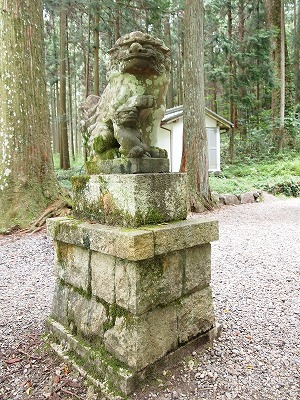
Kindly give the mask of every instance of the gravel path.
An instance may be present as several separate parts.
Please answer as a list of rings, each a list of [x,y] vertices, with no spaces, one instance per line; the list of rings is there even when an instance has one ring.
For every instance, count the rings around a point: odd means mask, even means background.
[[[300,362],[299,334],[300,330],[300,279],[300,199],[289,199],[224,208],[214,213],[220,223],[220,240],[212,245],[212,278],[216,315],[223,328],[221,338],[215,342],[214,347],[203,352],[196,352],[186,357],[178,367],[161,373],[151,385],[133,395],[132,399],[188,399],[225,400],[229,399],[250,400],[300,400],[300,384],[299,380]],[[31,235],[0,236],[0,393],[0,400],[27,399],[41,400],[46,398],[41,385],[29,397],[18,388],[24,377],[24,367],[21,372],[5,362],[9,356],[14,357],[10,350],[19,346],[21,337],[40,333],[45,319],[49,313],[54,281],[52,273],[53,259],[52,245],[43,232]],[[1,389],[5,387],[11,386],[10,391]]]

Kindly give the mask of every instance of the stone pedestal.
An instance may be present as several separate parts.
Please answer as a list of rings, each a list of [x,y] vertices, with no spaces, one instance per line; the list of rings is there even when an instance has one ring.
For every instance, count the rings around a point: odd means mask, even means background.
[[[216,333],[210,279],[211,241],[218,240],[218,223],[214,220],[205,217],[195,220],[187,220],[130,228],[86,222],[70,218],[58,218],[47,220],[48,234],[55,240],[55,272],[57,279],[51,317],[47,323],[57,352],[82,368],[101,383],[103,392],[108,393],[116,388],[125,395],[131,393],[155,366],[168,362],[189,346],[210,341]],[[144,198],[142,185],[131,176],[123,175],[124,180],[120,184],[120,176],[111,176],[113,183],[107,178],[105,185],[112,197],[131,180],[142,189],[133,196],[128,188],[128,211],[132,201],[139,205],[144,202],[145,209],[152,207],[155,195]],[[87,192],[91,198],[93,191],[88,182],[99,182],[99,177],[93,176],[74,185],[78,216],[87,209],[85,216],[90,218],[94,213],[96,199],[91,207],[87,207]],[[176,174],[178,191],[182,186],[182,175]],[[137,221],[135,217],[140,206],[133,205],[132,220]],[[178,205],[177,220],[184,217]],[[85,193],[80,209],[80,194]],[[93,198],[101,197],[101,189]],[[170,192],[165,198],[165,205],[170,197]],[[121,214],[120,225],[124,225],[124,220]],[[114,182],[119,182],[118,189]],[[178,199],[178,192],[173,195]],[[154,184],[149,190],[154,190]]]
[[[169,172],[169,158],[149,158],[118,158],[111,160],[100,160],[94,161],[94,160],[86,162],[86,167],[88,174],[135,174],[158,173],[165,173]]]
[[[111,225],[115,225],[129,227],[136,227],[151,224],[185,219],[187,215],[186,195],[185,174],[177,173],[150,173],[146,174],[112,174],[90,175],[73,177],[73,185],[74,215],[81,219],[86,219]]]

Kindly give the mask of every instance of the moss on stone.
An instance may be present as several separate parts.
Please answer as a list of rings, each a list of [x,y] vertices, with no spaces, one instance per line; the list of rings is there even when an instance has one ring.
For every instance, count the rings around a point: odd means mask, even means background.
[[[116,158],[120,158],[119,148],[112,148],[100,154],[98,154],[99,160],[103,160],[103,161],[107,160],[111,160]]]
[[[114,137],[113,135],[109,137],[105,137],[105,138],[99,135],[94,140],[93,144],[93,148],[95,152],[97,155],[101,155],[106,152],[112,149],[118,148],[118,143]]]
[[[71,179],[73,190],[77,192],[82,192],[85,188],[90,179],[90,175],[81,175],[79,176],[72,176]]]

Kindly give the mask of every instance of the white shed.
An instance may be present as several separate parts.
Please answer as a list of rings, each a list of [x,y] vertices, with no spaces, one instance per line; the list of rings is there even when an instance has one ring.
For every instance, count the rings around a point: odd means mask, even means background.
[[[170,168],[171,172],[179,172],[180,167],[182,152],[183,122],[183,106],[179,106],[167,110],[163,119],[162,120],[156,145],[167,150],[170,161]],[[208,146],[209,172],[220,171],[220,129],[227,130],[233,127],[232,123],[209,109],[205,107],[205,118]]]

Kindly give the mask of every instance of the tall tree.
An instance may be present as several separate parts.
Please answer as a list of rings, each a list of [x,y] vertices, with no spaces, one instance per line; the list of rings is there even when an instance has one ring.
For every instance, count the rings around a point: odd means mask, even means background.
[[[70,163],[69,152],[67,118],[67,94],[66,90],[67,74],[67,9],[63,6],[60,12],[60,88],[59,86],[60,100],[59,114],[60,122],[60,167],[66,170],[70,168]]]
[[[236,106],[234,102],[234,92],[233,88],[235,76],[235,70],[233,57],[232,52],[232,44],[233,40],[232,35],[232,4],[231,0],[227,0],[227,14],[228,28],[229,50],[228,54],[229,76],[229,109],[230,121],[234,122],[236,127]],[[233,128],[230,129],[229,148],[229,158],[230,162],[233,162],[234,150],[234,132]]]
[[[52,201],[59,195],[53,168],[50,143],[50,126],[45,79],[42,8],[41,0],[20,1],[16,0],[0,0],[0,149],[0,232],[7,231],[17,226],[25,227]]]
[[[271,103],[273,122],[273,139],[277,150],[281,151],[283,146],[284,134],[284,123],[285,101],[285,50],[284,21],[282,21],[284,14],[283,10],[284,4],[284,0],[265,0],[266,13],[267,17],[267,25],[268,29],[273,30],[273,34],[271,38],[271,60],[273,60],[274,76],[274,86],[272,92],[272,105]]]
[[[208,153],[205,123],[204,77],[203,60],[204,56],[203,39],[203,25],[204,9],[202,0],[186,0],[184,22],[185,29],[184,44],[184,124],[182,168],[186,170],[188,185],[188,203],[190,211],[201,212],[212,207],[212,202],[208,178]]]
[[[300,46],[300,4],[299,0],[295,0],[294,7],[294,15],[295,13],[294,20],[294,61],[293,59],[294,67],[294,75],[295,95],[295,101],[299,106],[300,100]]]

